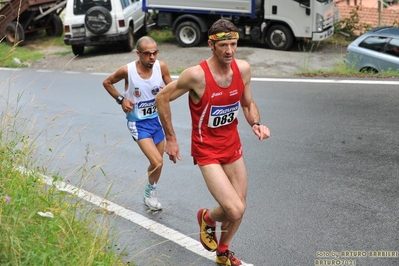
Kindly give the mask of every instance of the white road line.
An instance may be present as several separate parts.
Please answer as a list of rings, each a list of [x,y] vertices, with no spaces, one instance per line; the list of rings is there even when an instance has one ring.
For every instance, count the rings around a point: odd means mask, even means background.
[[[252,81],[261,81],[282,82],[303,83],[330,83],[351,84],[369,84],[377,85],[375,84],[395,85],[399,85],[399,80],[360,80],[334,79],[313,79],[305,78],[307,79],[287,78],[251,78]]]
[[[54,181],[53,178],[44,175],[40,175],[45,183],[50,186],[54,185],[58,190],[66,192],[78,197],[90,203],[100,207],[110,212],[114,212],[115,214],[132,222],[164,238],[181,246],[186,249],[191,251],[198,255],[213,261],[215,260],[215,253],[208,252],[202,247],[201,243],[175,230],[158,223],[142,215],[127,209],[117,204],[103,198],[92,193],[60,181]],[[244,266],[252,266],[254,265],[242,262]]]
[[[63,71],[60,73],[71,74],[80,74],[83,72],[73,71]]]
[[[47,73],[56,72],[54,70],[44,69],[38,69],[40,70],[36,70],[36,72],[43,73]]]
[[[94,72],[90,74],[92,75],[107,76],[108,76],[112,73],[104,73],[98,72]]]
[[[22,70],[19,68],[10,68],[0,67],[0,70],[7,71],[11,70],[15,71]]]
[[[323,83],[327,84],[331,83],[348,84],[356,84],[391,85],[399,85],[399,80],[387,80],[381,79],[377,80],[353,79],[336,79],[302,78],[304,79],[298,78],[268,78],[254,77],[250,79],[253,81],[258,81],[262,82],[266,81],[273,82],[279,82],[302,83]],[[112,73],[92,72],[94,73],[88,73],[91,75],[104,76],[108,76]],[[62,73],[69,74],[79,74],[85,72],[66,71],[62,71]],[[11,70],[15,71],[15,69],[19,71],[23,69],[17,68],[0,68],[0,70],[6,70],[10,71]],[[59,71],[57,70],[52,70],[38,69],[37,72],[44,72]],[[172,79],[177,79],[180,75],[171,75]]]
[[[306,78],[302,79],[294,78],[258,78],[254,77],[250,79],[252,80],[250,81],[258,81],[262,82],[266,81],[273,82],[280,82],[303,83],[324,83],[328,84],[329,83],[352,84],[372,84],[376,85],[380,84],[384,85],[399,85],[399,80],[349,80],[343,79],[345,80],[337,79],[312,79]],[[111,74],[104,73],[90,73],[93,75],[102,75],[107,76]],[[179,75],[171,75],[172,79],[178,79]]]

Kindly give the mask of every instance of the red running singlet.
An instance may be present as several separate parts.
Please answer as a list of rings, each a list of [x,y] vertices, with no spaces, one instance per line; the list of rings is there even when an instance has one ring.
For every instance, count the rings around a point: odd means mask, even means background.
[[[202,160],[206,164],[213,163],[214,159],[220,163],[229,163],[234,161],[241,157],[241,143],[237,128],[238,120],[237,118],[240,105],[240,100],[244,90],[244,84],[239,69],[235,60],[232,61],[231,66],[233,73],[233,77],[230,86],[225,88],[218,85],[214,79],[206,61],[200,63],[205,75],[206,84],[204,94],[200,100],[196,105],[189,96],[189,103],[192,122],[192,133],[191,154],[196,164],[197,160],[200,165]],[[232,161],[225,161],[225,159],[230,160]]]

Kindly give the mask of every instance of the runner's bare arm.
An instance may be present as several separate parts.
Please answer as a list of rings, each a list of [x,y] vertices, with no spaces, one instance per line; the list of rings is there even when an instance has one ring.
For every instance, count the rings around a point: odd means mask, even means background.
[[[107,77],[103,82],[104,87],[111,96],[115,99],[117,99],[120,95],[120,94],[115,87],[114,84],[120,82],[118,81],[124,80],[125,82],[124,86],[124,90],[127,90],[128,86],[128,70],[127,65],[124,65],[119,68],[114,72]],[[123,112],[128,113],[133,109],[133,104],[135,103],[129,100],[125,99],[124,98],[121,105]]]
[[[251,69],[249,64],[245,61],[237,60],[245,87],[243,95],[240,102],[243,110],[244,115],[247,121],[251,126],[254,133],[260,140],[266,139],[270,137],[270,131],[265,125],[257,124],[261,122],[258,108],[253,99],[251,90],[250,86],[251,76]]]
[[[172,123],[172,117],[170,105],[170,102],[178,98],[184,94],[192,89],[192,85],[196,83],[195,68],[189,68],[181,73],[179,79],[170,83],[162,90],[157,94],[156,99],[156,103],[160,120],[164,130],[165,134],[166,141],[165,146],[165,153],[169,154],[169,159],[176,163],[176,159],[181,160],[179,148],[176,135]]]
[[[103,85],[104,87],[110,95],[116,99],[120,95],[116,88],[114,86],[115,83],[117,83],[123,79],[125,80],[125,91],[127,88],[127,66],[125,65],[119,68],[114,72],[107,77],[103,82]]]
[[[166,85],[170,83],[171,81],[172,83],[172,78],[171,78],[169,70],[165,62],[161,61],[159,61],[161,69],[162,77],[163,80]]]

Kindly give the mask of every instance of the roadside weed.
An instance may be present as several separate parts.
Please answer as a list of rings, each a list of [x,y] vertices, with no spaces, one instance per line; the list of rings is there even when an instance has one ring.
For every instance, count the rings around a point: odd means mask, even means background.
[[[23,101],[24,91],[15,91],[13,84],[24,77],[19,77],[16,72],[0,70],[0,240],[0,265],[38,265],[75,265],[79,266],[96,265],[122,265],[119,255],[111,249],[114,239],[109,231],[107,215],[100,216],[94,211],[92,206],[43,182],[41,175],[48,174],[46,165],[38,164],[44,162],[37,150],[37,139],[42,133],[36,122],[34,110],[38,112],[44,111],[41,106],[28,106],[37,104],[34,99],[27,101]],[[56,180],[61,178],[56,175],[50,174]],[[7,56],[11,58],[13,54]]]

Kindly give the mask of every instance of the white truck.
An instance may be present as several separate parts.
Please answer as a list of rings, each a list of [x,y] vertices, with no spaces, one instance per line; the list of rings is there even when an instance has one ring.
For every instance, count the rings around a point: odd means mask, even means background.
[[[321,41],[333,35],[334,31],[333,23],[334,11],[334,5],[333,0],[166,0],[143,0],[143,11],[152,13],[154,21],[158,27],[170,27],[180,46],[185,47],[191,47],[196,46],[206,39],[208,28],[217,20],[221,18],[230,20],[239,28],[240,38],[244,38],[267,44],[271,49],[280,50],[289,50],[295,40],[304,40]]]

